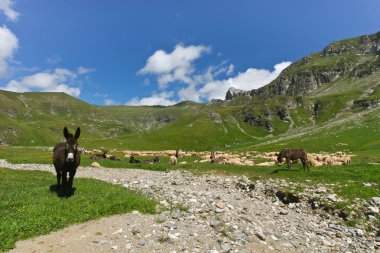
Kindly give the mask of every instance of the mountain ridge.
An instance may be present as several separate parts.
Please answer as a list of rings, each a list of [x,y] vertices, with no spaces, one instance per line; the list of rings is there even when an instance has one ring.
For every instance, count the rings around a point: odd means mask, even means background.
[[[320,52],[311,54],[293,63],[289,66],[272,82],[260,88],[247,91],[240,90],[239,92],[235,92],[227,91],[226,96],[226,100],[232,99],[235,95],[247,95],[252,97],[269,98],[274,96],[285,95],[292,96],[305,95],[318,88],[323,84],[333,82],[347,74],[351,75],[351,77],[362,77],[370,74],[380,69],[380,32],[372,34],[333,42],[327,46]]]
[[[342,148],[335,143],[331,144],[327,140],[343,134],[341,143],[346,143],[348,149],[374,148],[380,150],[380,141],[374,141],[374,137],[380,140],[380,133],[376,129],[380,103],[380,74],[378,49],[380,33],[367,37],[360,37],[332,43],[322,51],[305,57],[286,68],[275,81],[257,90],[245,91],[230,88],[229,100],[213,100],[207,103],[184,101],[172,106],[105,106],[93,105],[63,93],[17,93],[0,90],[0,144],[32,146],[52,146],[62,139],[62,128],[67,125],[70,129],[81,126],[83,132],[80,143],[86,147],[106,147],[111,148],[157,150],[167,149],[204,150],[233,149],[271,149],[299,143],[307,143],[309,149],[318,151],[322,149],[328,150]],[[324,135],[322,142],[314,143],[314,140]],[[353,135],[361,136],[362,140],[350,139]],[[295,76],[304,78],[302,83]],[[366,55],[355,55],[363,51]],[[341,122],[341,127],[333,123]],[[321,75],[317,82],[316,74]],[[336,71],[343,71],[337,76]],[[295,134],[302,131],[302,136]],[[283,82],[290,79],[291,83]]]

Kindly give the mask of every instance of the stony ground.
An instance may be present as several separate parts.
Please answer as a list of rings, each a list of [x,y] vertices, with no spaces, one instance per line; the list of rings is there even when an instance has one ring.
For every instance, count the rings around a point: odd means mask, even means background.
[[[314,214],[306,203],[300,203],[285,205],[276,197],[267,197],[268,184],[261,182],[250,182],[246,177],[233,177],[209,175],[196,176],[184,171],[159,172],[133,169],[98,169],[85,167],[78,170],[77,177],[95,178],[142,192],[160,202],[163,211],[156,215],[142,215],[136,211],[131,214],[120,215],[80,224],[43,236],[17,243],[13,252],[286,252],[380,252],[376,247],[380,245],[379,237],[360,228],[349,228],[341,225],[340,221],[331,216],[327,219]],[[13,165],[0,160],[0,166],[16,169],[54,171],[51,165]]]

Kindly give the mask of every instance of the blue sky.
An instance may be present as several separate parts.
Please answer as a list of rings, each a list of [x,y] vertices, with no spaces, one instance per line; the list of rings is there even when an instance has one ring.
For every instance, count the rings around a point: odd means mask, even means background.
[[[320,50],[332,41],[380,31],[380,4],[379,0],[295,1],[180,1],[129,1],[115,0],[111,1],[89,0],[68,1],[58,0],[0,0],[0,88],[19,92],[30,91],[62,91],[93,104],[168,105],[185,100],[205,102],[213,98],[223,98],[228,87],[251,89],[261,87],[277,77],[280,72],[291,63],[309,54]]]

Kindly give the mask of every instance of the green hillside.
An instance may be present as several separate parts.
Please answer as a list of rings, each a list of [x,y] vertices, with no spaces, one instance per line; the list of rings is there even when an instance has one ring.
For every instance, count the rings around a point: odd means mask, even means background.
[[[276,150],[286,146],[302,146],[311,151],[322,151],[347,150],[371,154],[377,158],[376,152],[380,150],[380,129],[378,125],[380,114],[380,33],[336,42],[329,45],[319,53],[312,54],[292,64],[272,83],[258,90],[251,91],[251,96],[236,96],[232,100],[220,101],[216,100],[205,104],[186,101],[170,107],[155,106],[151,107],[145,106],[134,107],[128,106],[98,106],[89,104],[63,93],[17,93],[0,90],[0,143],[17,146],[52,146],[62,139],[62,128],[67,125],[72,131],[78,126],[82,127],[81,146],[88,148],[107,148],[157,150],[181,148],[187,150]]]

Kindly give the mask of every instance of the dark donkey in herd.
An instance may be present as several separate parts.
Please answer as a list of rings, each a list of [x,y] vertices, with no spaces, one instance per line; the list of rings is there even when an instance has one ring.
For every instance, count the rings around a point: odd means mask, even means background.
[[[290,170],[290,165],[291,161],[295,161],[299,159],[301,160],[303,167],[304,172],[307,166],[308,171],[310,171],[308,163],[307,152],[303,149],[284,149],[279,153],[277,157],[277,161],[278,165],[281,165],[284,157],[286,160],[288,170]]]
[[[71,191],[73,184],[73,180],[76,173],[76,170],[80,163],[80,158],[81,152],[78,148],[78,143],[77,141],[80,135],[80,127],[77,128],[74,137],[68,130],[66,126],[63,132],[65,139],[66,137],[66,142],[59,143],[54,147],[52,160],[57,174],[57,190],[60,190],[61,183],[60,182],[62,177],[62,188],[63,192],[67,192],[68,186]],[[69,179],[67,183],[67,173],[69,173]]]

